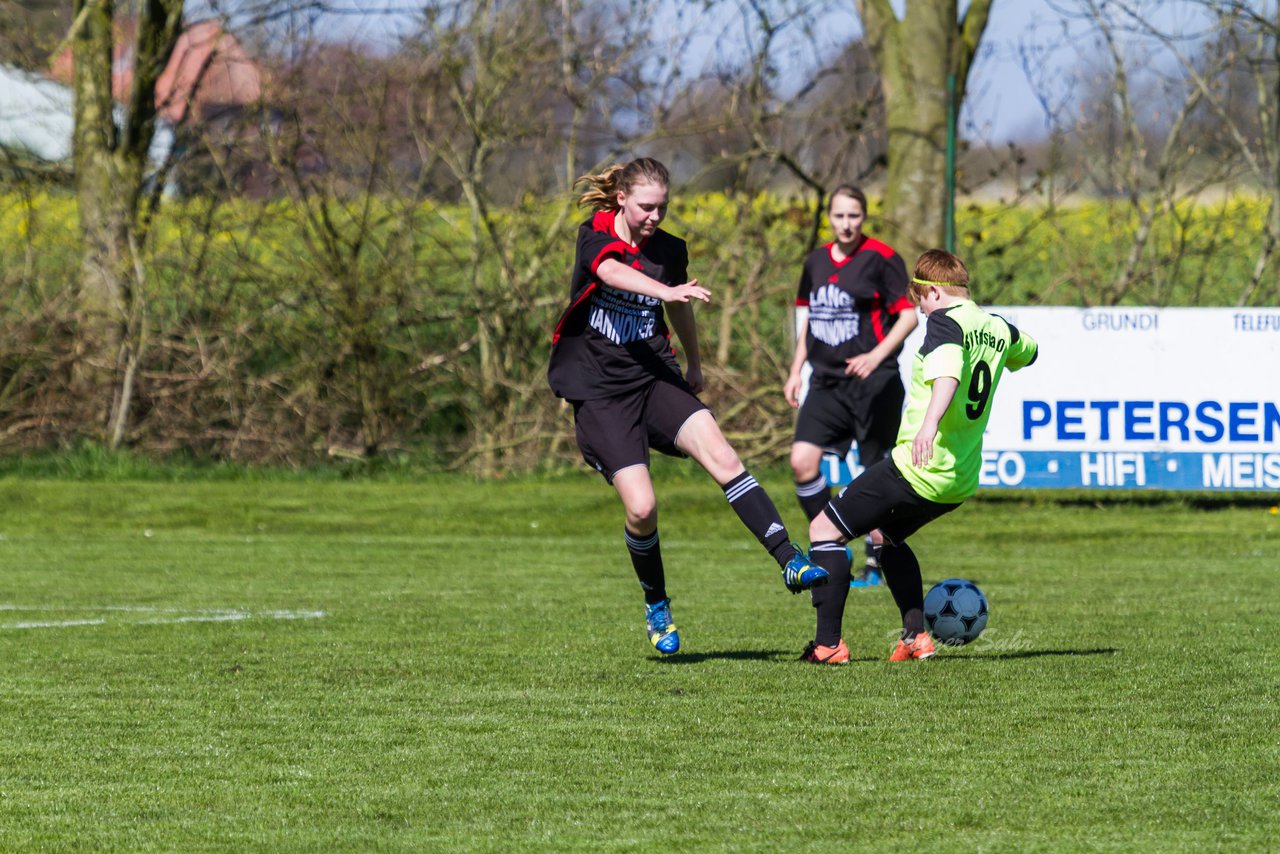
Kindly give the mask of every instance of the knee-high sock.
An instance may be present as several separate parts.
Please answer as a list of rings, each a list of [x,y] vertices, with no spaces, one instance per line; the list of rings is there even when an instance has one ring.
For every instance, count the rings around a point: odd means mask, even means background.
[[[910,640],[923,629],[923,598],[922,581],[919,562],[910,547],[905,544],[894,545],[885,540],[881,554],[881,565],[884,576],[901,614],[904,640]]]
[[[830,490],[829,485],[824,475],[820,473],[815,479],[804,483],[796,482],[795,489],[798,501],[807,519],[811,522],[825,507],[830,499]]]
[[[850,574],[850,561],[845,545],[836,541],[817,541],[811,544],[810,558],[813,563],[827,570],[830,577],[829,584],[811,589],[812,601],[817,612],[817,623],[815,641],[822,646],[835,647],[842,637],[842,617],[849,590]]]
[[[795,554],[795,549],[790,543],[788,533],[774,504],[766,492],[747,471],[721,486],[728,501],[743,523],[783,568]]]
[[[650,535],[637,535],[624,527],[626,545],[630,555],[636,575],[644,592],[646,604],[654,604],[666,598],[664,568],[660,548],[659,536],[656,528]]]

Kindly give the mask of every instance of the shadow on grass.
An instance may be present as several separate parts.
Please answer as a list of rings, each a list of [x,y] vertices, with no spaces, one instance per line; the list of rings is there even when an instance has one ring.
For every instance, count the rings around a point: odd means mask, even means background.
[[[669,665],[683,665],[696,664],[708,661],[765,661],[787,663],[799,661],[799,655],[793,651],[775,650],[728,650],[697,653],[678,653],[668,656],[654,657],[649,660]],[[1025,650],[987,653],[976,651],[972,654],[938,655],[932,661],[982,661],[1028,659],[1044,657],[1108,655],[1119,653],[1119,648]],[[884,656],[859,656],[850,658],[850,663],[885,662]]]
[[[665,664],[695,664],[707,661],[723,660],[728,661],[771,661],[783,658],[791,658],[798,659],[798,654],[779,650],[729,650],[725,651],[713,651],[701,653],[676,653],[672,655],[652,658],[651,660]]]
[[[935,660],[968,660],[977,661],[1023,659],[1060,656],[1083,656],[1116,654],[1122,651],[1117,648],[1095,648],[1087,649],[1026,650],[986,653],[977,650],[973,655],[940,656]]]

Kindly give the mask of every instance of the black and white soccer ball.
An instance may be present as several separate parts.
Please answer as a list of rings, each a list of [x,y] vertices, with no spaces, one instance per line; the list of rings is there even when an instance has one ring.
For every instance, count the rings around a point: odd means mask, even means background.
[[[989,611],[987,599],[981,590],[972,582],[964,579],[950,578],[939,582],[932,587],[925,596],[923,609],[926,628],[936,640],[948,645],[963,645],[976,639],[982,632],[987,624]]]

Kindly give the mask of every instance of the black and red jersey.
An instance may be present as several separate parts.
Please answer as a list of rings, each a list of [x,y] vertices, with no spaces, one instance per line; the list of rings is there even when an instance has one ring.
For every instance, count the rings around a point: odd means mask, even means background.
[[[907,295],[908,279],[904,262],[893,249],[881,241],[864,236],[852,254],[837,262],[832,253],[834,242],[813,251],[805,259],[795,305],[809,308],[807,354],[815,379],[848,379],[845,373],[847,359],[870,351],[884,338],[897,319],[898,313],[914,308]],[[876,370],[898,371],[896,358],[886,358]]]
[[[634,390],[667,374],[683,377],[672,350],[662,300],[608,287],[596,274],[601,263],[610,258],[627,264],[655,280],[671,286],[687,282],[688,253],[685,242],[660,229],[636,246],[620,238],[615,227],[616,211],[600,211],[579,227],[575,261],[570,284],[570,303],[558,321],[553,336],[548,382],[557,396],[575,401],[610,397]]]

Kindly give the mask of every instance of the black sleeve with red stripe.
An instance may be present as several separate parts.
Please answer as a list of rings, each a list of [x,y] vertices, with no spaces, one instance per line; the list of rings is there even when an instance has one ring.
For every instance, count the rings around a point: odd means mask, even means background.
[[[908,297],[908,277],[904,260],[895,252],[884,259],[882,274],[882,284],[886,309],[892,315],[915,308]]]
[[[615,252],[620,259],[624,246],[607,226],[602,229],[601,216],[597,213],[593,218],[580,225],[577,241],[575,263],[570,282],[570,304],[561,315],[555,326],[552,337],[553,345],[565,334],[575,334],[583,324],[581,310],[599,284],[595,272],[601,262]]]
[[[584,273],[594,277],[601,263],[610,257],[621,261],[630,247],[624,242],[610,232],[593,229],[583,229],[579,240],[578,259]]]

